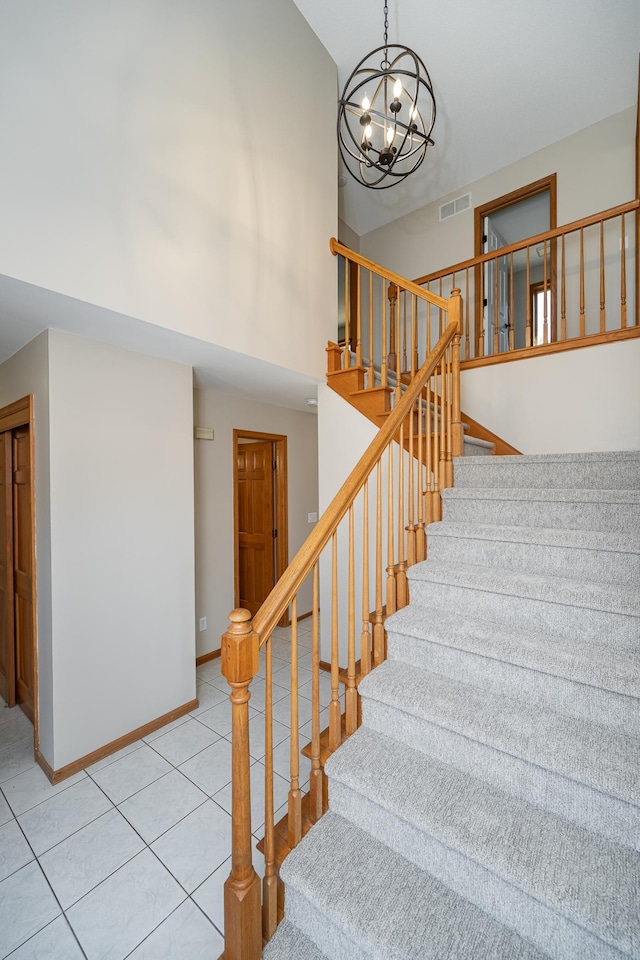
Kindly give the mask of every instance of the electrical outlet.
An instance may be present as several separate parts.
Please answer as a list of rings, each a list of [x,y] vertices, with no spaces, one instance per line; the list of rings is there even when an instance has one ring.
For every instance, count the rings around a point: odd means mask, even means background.
[[[318,518],[318,513],[316,512],[309,512],[308,515],[308,523],[313,523],[317,522]]]
[[[202,616],[199,620],[199,631],[201,632],[207,629],[207,618]]]

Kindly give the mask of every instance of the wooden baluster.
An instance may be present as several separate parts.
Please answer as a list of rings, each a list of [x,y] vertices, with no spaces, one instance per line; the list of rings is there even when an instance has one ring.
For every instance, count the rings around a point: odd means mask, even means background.
[[[438,308],[439,318],[439,335],[442,336],[444,329],[444,321],[443,312],[441,307]],[[439,296],[442,297],[443,293],[443,284],[442,277],[440,277],[439,282]]]
[[[600,223],[600,332],[604,333],[606,330],[605,291],[605,275],[604,232],[603,220]]]
[[[350,505],[348,513],[348,534],[349,538],[348,557],[348,629],[347,633],[348,641],[347,684],[345,699],[345,713],[346,735],[350,736],[357,728],[357,691],[355,683],[355,585],[354,562],[354,526],[353,505]]]
[[[398,464],[398,532],[397,536],[398,542],[397,548],[398,552],[398,559],[396,577],[396,609],[399,610],[406,606],[408,601],[407,594],[407,589],[405,543],[405,512],[404,503],[405,499],[404,476],[404,450],[405,422],[400,425]]]
[[[585,283],[584,260],[584,230],[581,226],[580,231],[580,265],[579,269],[580,275],[580,335],[581,337],[585,336]]]
[[[435,409],[432,410],[431,389],[431,378],[426,383],[425,394],[426,409],[425,428],[426,472],[425,511],[425,521],[426,525],[434,521],[433,506],[433,463],[432,456],[433,452],[434,434],[433,426],[434,422]],[[426,546],[428,555],[428,540]]]
[[[476,269],[476,283],[477,287],[476,312],[476,322],[478,323],[477,338],[477,351],[476,356],[481,358],[484,354],[484,300],[485,270],[484,264],[480,264]]]
[[[386,332],[387,320],[387,299],[385,295],[385,280],[381,277],[382,289],[382,298],[381,302],[382,320],[381,328],[382,332],[382,344],[381,367],[381,386],[387,387],[387,360],[388,356],[387,351],[387,336]]]
[[[433,452],[432,471],[433,475],[432,504],[431,517],[432,521],[440,521],[440,469],[439,446],[440,417],[439,410],[439,398],[437,386],[437,378],[434,378],[433,397]]]
[[[331,701],[329,707],[329,748],[331,752],[335,751],[341,742],[341,712],[339,696],[339,651],[338,628],[338,584],[337,561],[337,531],[332,534],[332,628],[331,659]]]
[[[391,282],[388,287],[389,315],[389,345],[388,368],[399,374],[397,362],[396,345],[397,299],[398,287]]]
[[[396,611],[396,586],[394,562],[394,522],[393,517],[394,513],[393,492],[393,440],[387,448],[388,452],[388,503],[387,507],[388,531],[387,556],[386,607],[387,617]]]
[[[273,758],[273,728],[272,707],[273,703],[272,672],[272,643],[270,637],[265,646],[266,673],[265,678],[265,829],[265,869],[263,883],[262,927],[264,940],[268,941],[273,935],[277,926],[277,914],[278,882],[275,869],[274,801]]]
[[[413,379],[419,366],[418,351],[418,335],[417,312],[417,295],[411,295],[411,343],[410,347],[411,353],[411,378]]]
[[[446,437],[446,379],[445,356],[444,354],[439,364],[440,372],[440,387],[441,391],[440,406],[439,431],[439,448],[440,452],[439,465],[439,480],[440,490],[446,487],[446,464],[447,460]],[[441,514],[439,507],[439,519]]]
[[[431,350],[431,303],[427,301],[426,335],[426,355],[428,356]]]
[[[458,323],[458,332],[452,342],[451,402],[451,429],[452,457],[459,457],[463,455],[464,441],[464,428],[461,420],[460,401],[460,356],[462,305],[460,295],[460,290],[456,288],[452,292],[449,304],[449,311],[450,321]]]
[[[467,268],[465,272],[465,301],[464,306],[465,310],[464,331],[465,342],[464,353],[464,358],[469,360],[470,356],[469,314],[469,268]]]
[[[298,709],[299,705],[298,678],[297,612],[297,597],[294,596],[292,603],[291,640],[291,703],[290,768],[290,788],[288,796],[288,845],[292,849],[299,843],[302,837],[302,795],[299,782],[299,734]]]
[[[547,292],[548,288],[547,279],[547,241],[544,239],[543,246],[543,344],[549,344],[549,328],[548,324],[549,320],[548,315],[548,303]]]
[[[445,420],[446,442],[445,473],[445,483],[442,485],[450,488],[453,484],[452,440],[452,432],[451,428],[452,422],[451,393],[451,348],[448,346],[445,355],[445,377],[444,381],[445,395],[445,406],[446,416]]]
[[[425,482],[424,471],[423,428],[424,418],[428,415],[424,408],[423,392],[418,396],[418,454],[417,477],[417,514],[418,518],[416,538],[416,562],[420,562],[426,558],[424,503],[424,492]]]
[[[345,258],[345,344],[344,351],[345,361],[343,365],[346,368],[351,368],[350,324],[350,291],[349,287],[350,271],[350,261]]]
[[[566,275],[565,252],[565,236],[563,233],[561,241],[561,332],[560,337],[561,341],[566,340]]]
[[[509,350],[513,351],[515,347],[515,323],[514,300],[514,266],[513,251],[510,255],[510,291],[509,314]]]
[[[362,366],[362,342],[361,319],[361,267],[358,263],[357,268],[356,303],[356,362],[356,366]]]
[[[369,270],[369,364],[368,387],[371,390],[375,385],[374,381],[375,377],[374,370],[374,334],[373,311],[373,273]]]
[[[360,641],[360,654],[361,676],[366,676],[371,670],[371,648],[369,592],[369,509],[368,480],[365,480],[363,487],[363,535],[362,576],[362,627]]]
[[[382,550],[382,459],[379,459],[376,468],[376,571],[375,620],[373,630],[373,665],[376,666],[383,661],[384,657],[383,595],[382,582],[383,563]]]
[[[406,291],[401,291],[402,303],[402,313],[403,317],[402,326],[402,359],[400,368],[402,373],[406,373],[408,369],[407,350],[407,316]]]
[[[409,448],[408,469],[409,473],[408,480],[408,511],[407,542],[407,567],[413,566],[416,561],[416,529],[414,507],[415,492],[414,481],[415,468],[414,443],[416,409],[414,406],[409,415]],[[420,406],[418,400],[417,415],[419,420],[421,416]]]
[[[626,328],[627,324],[626,289],[626,275],[625,220],[625,216],[623,212],[621,219],[621,281],[620,285],[621,291],[621,328]]]
[[[494,339],[493,352],[495,356],[499,353],[499,257],[496,257],[494,261]]]
[[[324,793],[323,774],[320,758],[320,704],[319,681],[320,670],[319,631],[319,566],[317,561],[313,566],[312,583],[312,728],[311,753],[311,767],[309,788],[311,797],[310,812],[312,822],[317,822],[324,812]]]
[[[533,342],[532,329],[532,302],[530,280],[530,248],[527,246],[526,253],[526,316],[525,347],[531,347]]]
[[[232,747],[232,863],[230,875],[224,886],[225,960],[258,960],[262,954],[262,932],[260,880],[253,867],[252,858],[253,839],[251,829],[249,728],[248,705],[250,697],[249,686],[259,667],[259,638],[252,628],[250,612],[243,609],[235,609],[229,615],[230,625],[222,638],[221,670],[231,689]]]

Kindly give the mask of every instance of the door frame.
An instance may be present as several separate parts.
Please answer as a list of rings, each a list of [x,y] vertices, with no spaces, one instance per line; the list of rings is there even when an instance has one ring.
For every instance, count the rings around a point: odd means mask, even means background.
[[[30,464],[31,480],[30,484],[31,492],[31,556],[32,580],[31,601],[32,605],[33,681],[34,715],[33,719],[34,731],[34,752],[37,756],[39,745],[39,707],[38,684],[38,642],[37,635],[36,538],[35,485],[34,403],[34,394],[30,394],[0,409],[0,433],[22,426],[29,426]]]
[[[233,429],[233,512],[234,534],[234,607],[238,607],[240,601],[239,578],[239,529],[237,485],[237,453],[240,439],[272,442],[275,467],[274,472],[275,496],[275,521],[277,532],[275,554],[275,582],[281,577],[289,564],[288,549],[288,489],[287,466],[287,439],[285,435],[267,433],[249,430]],[[279,626],[289,626],[288,609],[279,622]]]
[[[537,195],[548,191],[550,199],[549,222],[549,229],[554,230],[557,225],[557,174],[553,173],[493,200],[474,208],[474,258],[483,254],[483,219],[500,210]],[[478,264],[475,268],[474,286],[475,296],[474,310],[476,338],[476,351],[482,342],[482,354],[478,353],[479,356],[484,355],[483,292],[483,265]],[[549,282],[551,294],[550,342],[556,339],[556,315],[556,283],[557,277],[556,254],[557,240],[549,241],[549,254],[551,267]]]

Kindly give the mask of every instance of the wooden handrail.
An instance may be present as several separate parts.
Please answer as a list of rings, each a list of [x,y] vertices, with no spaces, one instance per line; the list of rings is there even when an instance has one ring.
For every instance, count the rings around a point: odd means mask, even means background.
[[[268,596],[253,619],[253,630],[259,635],[261,647],[265,643],[331,537],[378,460],[417,401],[425,385],[440,363],[448,346],[460,333],[461,298],[459,290],[453,292],[451,300],[442,302],[449,307],[450,323],[376,436],[320,518],[315,528],[302,546],[285,572]]]
[[[423,290],[419,285],[480,265],[484,263],[539,244],[616,217],[621,215],[640,210],[640,199],[636,199],[590,216],[553,229],[500,248],[494,251],[474,257],[421,277],[413,281],[413,285],[422,290],[422,294],[426,297],[427,291]],[[348,250],[349,257],[354,259],[357,255]]]
[[[341,244],[334,237],[330,241],[330,249],[334,256],[341,255],[350,261],[356,263],[404,290],[422,299],[443,310],[447,311],[449,302],[446,298],[437,295],[425,290],[416,283],[406,279],[394,272],[382,267],[378,264],[358,254]]]

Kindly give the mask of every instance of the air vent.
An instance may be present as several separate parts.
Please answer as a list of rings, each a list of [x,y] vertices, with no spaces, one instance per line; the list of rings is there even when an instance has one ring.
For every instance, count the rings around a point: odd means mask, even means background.
[[[471,207],[471,193],[467,193],[440,206],[439,211],[439,220],[442,221],[451,217]]]

